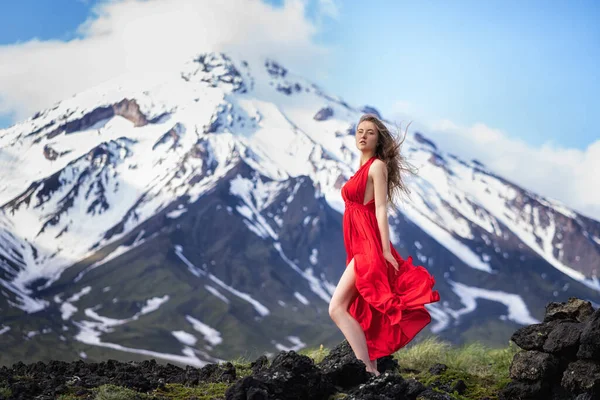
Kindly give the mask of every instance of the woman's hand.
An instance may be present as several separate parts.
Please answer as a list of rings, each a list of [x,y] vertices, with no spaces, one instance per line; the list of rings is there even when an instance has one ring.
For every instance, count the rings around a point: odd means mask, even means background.
[[[395,269],[397,273],[399,270],[399,266],[397,261],[393,256],[391,252],[391,251],[388,250],[383,252],[384,257]]]

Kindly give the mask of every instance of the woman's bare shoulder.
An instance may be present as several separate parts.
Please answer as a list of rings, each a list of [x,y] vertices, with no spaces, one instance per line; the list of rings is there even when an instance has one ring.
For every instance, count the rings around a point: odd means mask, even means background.
[[[375,159],[371,165],[369,173],[384,173],[387,171],[387,167],[385,162],[383,160],[379,159]]]

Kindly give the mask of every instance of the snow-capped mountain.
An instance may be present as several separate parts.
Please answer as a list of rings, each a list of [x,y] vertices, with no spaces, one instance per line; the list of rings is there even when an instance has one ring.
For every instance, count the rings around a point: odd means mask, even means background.
[[[196,365],[233,357],[334,343],[342,337],[327,315],[328,302],[345,264],[340,218],[344,207],[339,189],[359,165],[352,131],[361,114],[375,109],[353,107],[272,61],[254,65],[220,53],[201,54],[178,70],[157,77],[138,76],[112,81],[72,97],[0,133],[0,357],[0,364],[22,359],[122,358],[153,357]],[[408,135],[402,150],[419,174],[410,180],[412,195],[390,219],[392,239],[400,253],[427,267],[434,275],[443,301],[429,306],[434,320],[428,330],[456,342],[473,339],[504,344],[515,327],[542,319],[545,303],[575,296],[599,303],[600,222],[582,216],[556,201],[534,194],[493,173],[476,160],[463,160],[440,149],[421,132]]]

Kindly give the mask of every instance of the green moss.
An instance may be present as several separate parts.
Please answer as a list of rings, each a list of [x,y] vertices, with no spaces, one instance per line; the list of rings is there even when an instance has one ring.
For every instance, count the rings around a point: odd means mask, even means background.
[[[156,389],[151,395],[156,395],[166,399],[181,400],[187,399],[191,397],[195,397],[199,400],[207,400],[224,399],[226,390],[230,385],[226,383],[201,383],[200,385],[192,387],[187,387],[180,384],[169,384],[165,385],[165,390]]]
[[[201,383],[200,385],[192,387],[187,387],[180,384],[167,384],[163,390],[157,389],[147,394],[141,393],[134,390],[109,384],[101,386],[92,390],[94,394],[93,400],[155,400],[159,399],[164,400],[168,399],[173,400],[186,400],[190,398],[194,398],[198,400],[216,400],[225,398],[225,393],[229,385],[226,383]],[[82,399],[72,394],[65,394],[58,397],[58,400],[77,400]]]
[[[3,398],[8,398],[8,397],[12,396],[12,392],[10,388],[6,386],[2,385],[4,386],[0,386],[0,397]]]
[[[426,386],[433,385],[433,390],[443,392],[443,391],[435,386],[439,384],[443,384],[451,387],[459,380],[463,380],[467,387],[466,391],[461,396],[456,392],[450,395],[455,399],[462,400],[477,399],[487,397],[491,399],[496,399],[500,388],[505,384],[503,380],[498,380],[491,377],[482,377],[461,371],[449,369],[439,375],[433,375],[428,372],[423,372],[411,375]]]
[[[94,393],[95,395],[94,400],[142,400],[151,399],[151,397],[147,395],[137,392],[131,389],[109,384],[106,384],[94,389]]]
[[[74,394],[62,394],[57,397],[57,400],[78,400],[82,398],[80,397],[78,397]]]

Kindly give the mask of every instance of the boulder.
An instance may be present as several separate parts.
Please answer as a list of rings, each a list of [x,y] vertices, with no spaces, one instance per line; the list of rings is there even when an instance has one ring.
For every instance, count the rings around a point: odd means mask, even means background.
[[[433,375],[440,375],[447,370],[447,366],[443,364],[437,363],[435,364],[429,369],[429,373]]]
[[[394,372],[398,371],[399,367],[398,361],[391,355],[383,357],[382,357],[377,360],[377,368],[380,373],[382,373],[388,371],[394,371]]]
[[[522,349],[527,350],[537,350],[541,351],[549,334],[559,322],[557,321],[553,321],[551,322],[534,324],[523,327],[514,332],[510,339]]]
[[[356,358],[352,349],[345,339],[329,353],[318,365],[322,372],[333,384],[342,388],[347,388],[355,386],[359,384],[367,382],[370,376],[364,363]]]
[[[549,385],[540,381],[531,382],[515,381],[511,381],[499,392],[499,400],[513,400],[517,399],[522,400],[548,400]]]
[[[580,336],[584,326],[580,323],[570,322],[558,323],[548,336],[543,346],[543,350],[548,353],[556,354],[569,359],[575,358],[576,354],[577,354],[580,340]]]
[[[585,393],[595,395],[600,397],[600,366],[598,363],[588,360],[578,360],[569,364],[562,377],[561,386],[570,392],[577,394]]]
[[[270,366],[251,376],[238,381],[228,388],[226,395],[226,400],[247,399],[269,399],[274,398],[283,400],[310,399],[325,399],[336,391],[334,387],[315,365],[312,359],[304,355],[300,355],[293,351],[285,352],[281,351],[273,360]]]
[[[590,302],[572,297],[566,302],[552,302],[547,305],[544,320],[545,323],[553,320],[566,319],[574,320],[580,322],[585,322],[592,314],[594,310]]]
[[[388,372],[372,379],[366,383],[361,384],[349,393],[347,400],[383,400],[404,399],[407,386],[404,379],[399,375]]]
[[[586,323],[581,333],[579,349],[577,353],[577,358],[582,359],[592,359],[600,362],[600,309],[597,309],[592,315]]]
[[[512,379],[529,381],[548,380],[553,378],[557,371],[559,364],[558,358],[550,354],[545,353],[533,350],[534,351],[523,351],[516,354],[510,366],[510,376]]]

